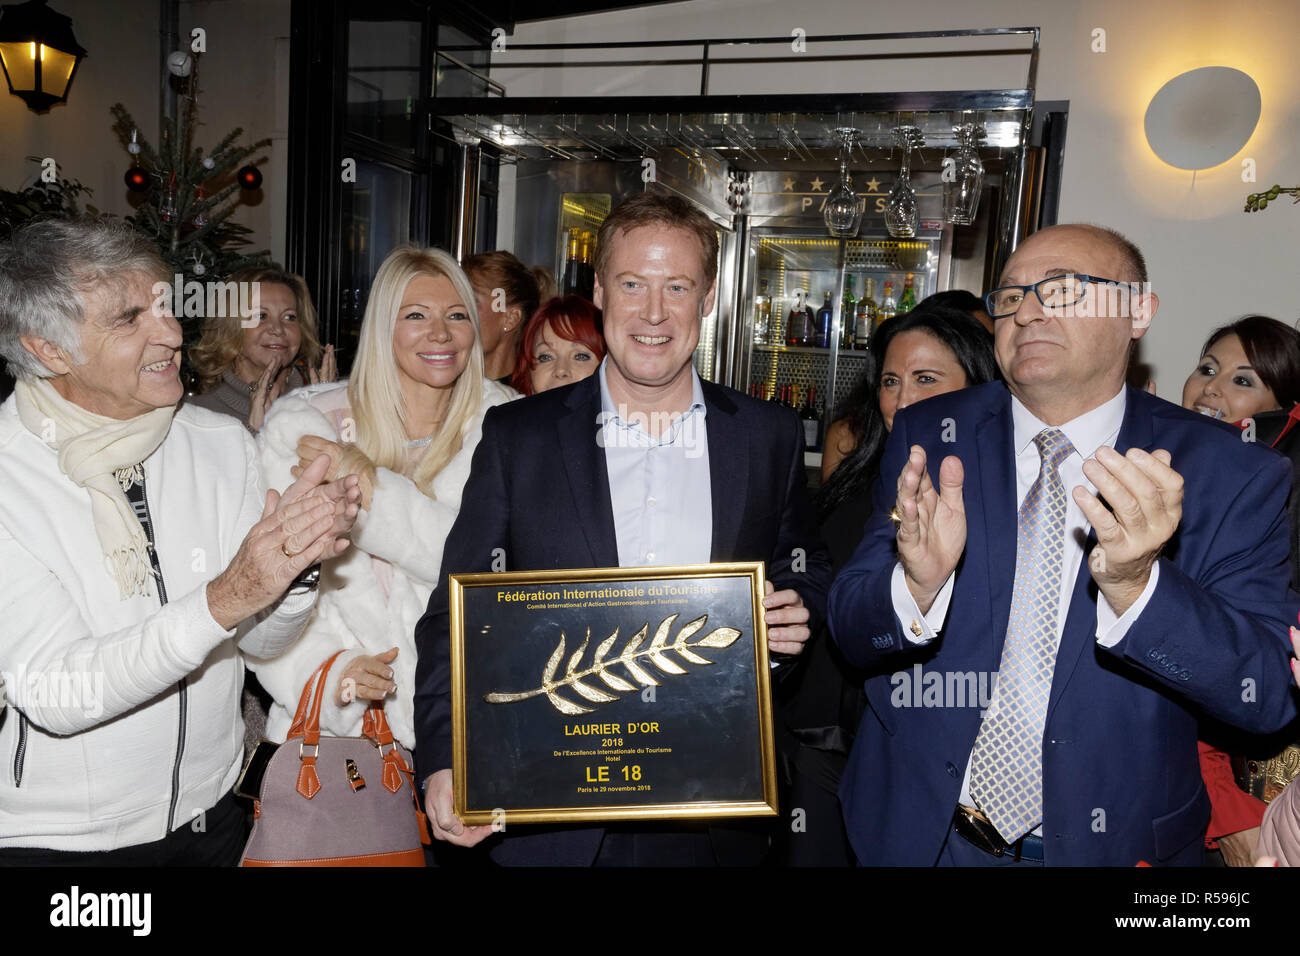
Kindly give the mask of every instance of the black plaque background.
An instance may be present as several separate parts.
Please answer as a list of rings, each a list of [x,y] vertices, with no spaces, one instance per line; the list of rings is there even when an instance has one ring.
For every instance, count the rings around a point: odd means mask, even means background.
[[[466,707],[466,810],[620,807],[710,801],[762,802],[764,798],[755,669],[752,580],[749,574],[635,582],[582,581],[547,585],[476,586],[463,589]],[[682,675],[663,674],[644,656],[636,661],[660,682],[653,701],[642,700],[642,687],[617,663],[610,672],[638,686],[637,692],[615,692],[594,675],[584,681],[620,699],[594,705],[566,687],[556,692],[574,703],[593,708],[592,713],[573,716],[559,713],[544,695],[497,705],[483,700],[488,692],[524,692],[540,686],[543,669],[564,631],[566,643],[557,678],[591,627],[591,639],[578,669],[589,667],[597,646],[618,627],[620,636],[607,657],[616,657],[643,624],[649,624],[644,650],[662,619],[676,613],[667,641],[671,644],[685,623],[707,613],[706,624],[689,639],[692,643],[719,625],[737,628],[742,634],[729,648],[695,648],[712,666],[691,664],[669,650],[667,656],[688,672]],[[521,592],[637,586],[648,590],[655,586],[717,586],[717,595],[608,600],[642,602],[538,610],[537,604],[569,603],[572,599],[535,602],[497,602],[498,591]],[[621,734],[624,748],[671,747],[671,754],[623,754],[618,762],[607,762],[600,752],[603,735],[565,736],[566,726],[617,723],[624,729],[631,723],[658,722],[660,733]],[[633,786],[619,768],[638,764],[651,790],[603,791],[586,780],[586,767],[610,767],[608,786]],[[563,751],[597,751],[589,756],[553,756]]]

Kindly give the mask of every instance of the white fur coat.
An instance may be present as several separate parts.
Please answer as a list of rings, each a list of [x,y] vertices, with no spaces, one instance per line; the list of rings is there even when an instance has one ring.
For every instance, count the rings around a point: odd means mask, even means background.
[[[317,666],[337,650],[345,651],[332,666],[321,715],[322,731],[339,736],[359,736],[367,701],[354,701],[339,709],[333,697],[343,670],[358,655],[376,655],[396,646],[399,652],[392,665],[396,690],[384,702],[385,714],[396,738],[407,747],[414,748],[413,697],[416,656],[414,630],[438,578],[444,542],[458,513],[474,450],[481,438],[483,417],[488,408],[518,397],[514,391],[485,379],[479,414],[464,427],[462,448],[434,479],[434,500],[426,496],[406,477],[379,467],[370,509],[361,511],[351,536],[352,546],[340,557],[324,563],[316,611],[299,642],[273,660],[249,659],[249,664],[274,700],[266,725],[269,739],[284,740],[302,691]],[[289,469],[298,463],[298,439],[310,433],[340,443],[339,424],[349,413],[345,382],[298,389],[275,402],[257,439],[266,486],[282,491],[293,482]]]

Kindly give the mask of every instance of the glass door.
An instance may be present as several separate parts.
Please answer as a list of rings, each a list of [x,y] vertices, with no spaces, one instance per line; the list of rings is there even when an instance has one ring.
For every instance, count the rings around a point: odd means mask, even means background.
[[[746,317],[752,342],[747,387],[751,396],[779,402],[799,410],[805,421],[810,466],[820,465],[821,444],[828,424],[839,416],[839,408],[867,373],[867,346],[876,327],[891,315],[904,310],[899,302],[915,304],[937,288],[940,232],[908,240],[881,238],[836,240],[814,231],[761,227],[753,230],[751,284]]]

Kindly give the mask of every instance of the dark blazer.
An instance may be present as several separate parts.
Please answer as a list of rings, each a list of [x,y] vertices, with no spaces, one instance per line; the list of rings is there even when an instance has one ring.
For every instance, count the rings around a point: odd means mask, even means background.
[[[448,595],[448,574],[491,571],[495,549],[501,549],[509,571],[619,566],[619,561],[604,449],[596,444],[601,407],[598,375],[578,383],[488,410],[457,519],[447,539],[438,585],[416,630],[417,661],[415,699],[418,772],[421,778],[452,765]],[[762,560],[776,589],[794,588],[811,611],[814,627],[823,617],[831,570],[806,491],[801,424],[794,412],[703,381],[712,499],[712,561]],[[603,832],[599,827],[545,828],[524,828],[503,838],[491,853],[499,862],[588,865],[596,858]],[[715,835],[714,848],[720,859],[727,855],[723,837]]]
[[[1116,450],[1166,448],[1185,483],[1181,523],[1159,559],[1159,580],[1148,605],[1116,647],[1102,648],[1095,640],[1096,591],[1085,559],[1079,570],[1056,663],[1043,742],[1045,863],[1059,865],[1198,864],[1209,808],[1197,756],[1197,716],[1202,713],[1255,734],[1276,731],[1296,715],[1295,689],[1290,680],[1288,630],[1300,606],[1288,587],[1286,501],[1291,468],[1274,453],[1242,442],[1239,431],[1130,388]],[[884,456],[871,519],[862,544],[832,587],[827,609],[832,633],[852,664],[877,669],[866,685],[869,702],[840,791],[851,841],[863,864],[933,865],[940,855],[981,719],[978,699],[967,706],[918,706],[908,687],[918,665],[956,687],[964,675],[997,672],[1008,622],[1016,554],[1016,495],[1010,394],[1000,382],[929,399],[899,413]],[[923,445],[934,484],[943,457],[953,453],[963,461],[967,538],[944,628],[930,645],[915,649],[892,609],[889,580],[897,558],[889,510],[911,444]]]
[[[1258,443],[1269,447],[1288,458],[1292,467],[1292,490],[1289,503],[1292,542],[1291,555],[1291,588],[1300,592],[1300,426],[1285,431],[1292,417],[1300,418],[1300,408],[1292,410],[1283,410],[1260,413],[1254,416],[1257,429],[1256,439]]]

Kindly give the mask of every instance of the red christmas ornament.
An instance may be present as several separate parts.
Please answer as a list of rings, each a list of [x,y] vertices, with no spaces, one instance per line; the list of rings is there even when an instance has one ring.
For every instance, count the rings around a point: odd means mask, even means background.
[[[144,192],[150,187],[150,176],[148,172],[142,168],[137,166],[133,166],[127,170],[124,176],[124,181],[128,189],[133,192]]]
[[[249,165],[239,169],[237,173],[237,180],[241,188],[249,190],[255,190],[261,187],[263,180],[263,175],[255,166]]]

